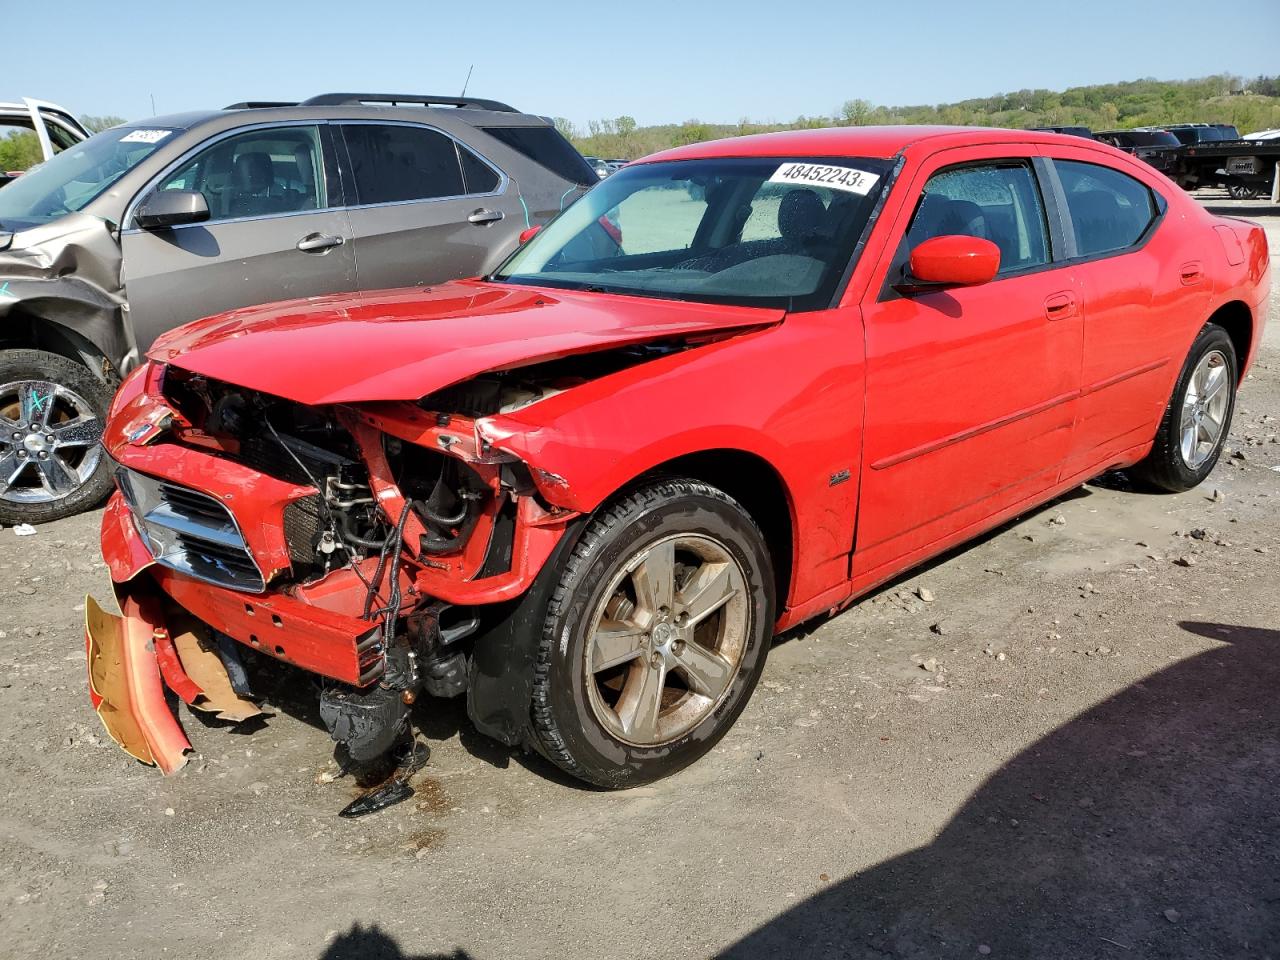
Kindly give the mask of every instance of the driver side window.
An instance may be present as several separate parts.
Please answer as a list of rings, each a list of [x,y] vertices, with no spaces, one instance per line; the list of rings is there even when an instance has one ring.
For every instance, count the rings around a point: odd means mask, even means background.
[[[290,126],[272,129],[257,130],[223,139],[202,151],[161,185],[159,190],[191,190],[201,192],[210,208],[210,222],[322,209],[328,206],[323,158],[318,129],[312,126]]]
[[[1029,165],[1021,161],[946,169],[932,176],[926,186],[907,234],[908,252],[925,240],[944,235],[974,236],[991,241],[1001,250],[999,277],[1048,263],[1048,244],[1046,220],[1037,185]]]

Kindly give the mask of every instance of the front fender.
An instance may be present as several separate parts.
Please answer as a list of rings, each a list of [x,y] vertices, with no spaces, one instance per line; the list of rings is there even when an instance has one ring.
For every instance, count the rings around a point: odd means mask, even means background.
[[[792,604],[800,603],[846,580],[856,512],[863,401],[863,348],[857,310],[837,310],[791,316],[783,324],[708,345],[597,379],[516,411],[479,420],[475,426],[482,440],[527,462],[542,495],[553,504],[588,514],[635,478],[681,456],[726,449],[748,453],[768,463],[780,479],[792,510],[793,562]]]

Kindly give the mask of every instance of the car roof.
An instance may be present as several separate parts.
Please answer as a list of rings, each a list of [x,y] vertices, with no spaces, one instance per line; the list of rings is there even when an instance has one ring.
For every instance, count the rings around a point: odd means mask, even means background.
[[[247,106],[235,105],[219,110],[192,111],[149,118],[128,123],[126,127],[136,129],[166,127],[185,130],[208,124],[224,129],[261,124],[306,120],[378,119],[434,123],[462,122],[471,126],[501,127],[522,126],[550,126],[545,118],[512,110],[495,110],[469,107],[438,107],[394,104],[378,105],[351,102],[329,103],[271,104],[267,102],[253,102]],[[490,101],[475,101],[482,104]]]
[[[927,142],[934,148],[976,144],[1022,143],[1081,143],[1081,137],[1055,133],[999,128],[960,126],[895,125],[881,126],[842,127],[786,131],[737,137],[677,147],[645,157],[642,162],[712,158],[788,156],[893,158],[915,144]]]

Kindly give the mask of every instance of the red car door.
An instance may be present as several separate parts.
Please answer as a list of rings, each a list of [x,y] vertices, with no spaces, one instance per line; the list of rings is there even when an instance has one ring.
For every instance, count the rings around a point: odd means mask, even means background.
[[[1084,323],[1083,356],[1077,430],[1066,471],[1076,473],[1106,468],[1125,450],[1151,440],[1188,347],[1186,318],[1206,313],[1212,285],[1206,274],[1206,254],[1189,231],[1161,230],[1167,204],[1150,182],[1157,179],[1140,169],[1116,169],[1130,164],[1127,158],[1113,158],[1097,150],[1055,145],[1041,148],[1053,161],[1049,188],[1059,192],[1059,207],[1064,210],[1064,253],[1081,288]]]
[[[1071,445],[1080,372],[1082,329],[1079,293],[1070,270],[1055,264],[1052,219],[1056,209],[1042,199],[1032,148],[1006,145],[944,151],[929,158],[915,172],[885,248],[887,265],[871,278],[864,300],[867,384],[861,496],[854,567],[855,579],[875,580],[875,571],[966,530],[1055,483]],[[903,292],[893,286],[904,277],[910,249],[927,238],[951,234],[978,235],[1001,248],[1001,270],[991,283],[922,292]]]

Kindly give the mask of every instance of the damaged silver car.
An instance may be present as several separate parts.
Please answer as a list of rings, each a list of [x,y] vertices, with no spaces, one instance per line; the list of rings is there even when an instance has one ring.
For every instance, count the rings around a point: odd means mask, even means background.
[[[325,94],[300,103],[256,102],[122,125],[73,145],[0,190],[0,523],[46,522],[96,505],[111,488],[110,465],[101,451],[102,422],[113,390],[159,334],[194,319],[263,302],[429,284],[488,273],[516,247],[521,233],[552,218],[599,178],[548,121],[495,101],[418,95]]]

